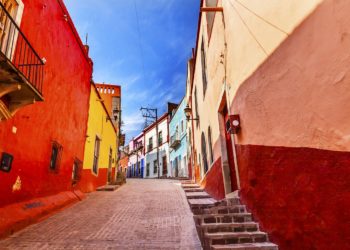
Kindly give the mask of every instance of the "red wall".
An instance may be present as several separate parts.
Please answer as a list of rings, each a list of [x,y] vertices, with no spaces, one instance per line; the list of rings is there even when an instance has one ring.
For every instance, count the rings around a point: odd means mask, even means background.
[[[82,173],[82,177],[80,182],[77,184],[77,188],[81,190],[83,192],[92,192],[96,190],[96,188],[106,185],[107,181],[107,173],[108,169],[106,168],[99,168],[98,172],[98,176],[96,176],[92,173],[91,169],[84,169]],[[114,180],[115,176],[115,168],[112,168],[112,180]]]
[[[222,173],[221,158],[218,158],[212,166],[208,171],[206,175],[203,179],[201,183],[201,185],[205,190],[205,191],[209,194],[214,198],[219,200],[225,198],[225,193],[224,188],[223,177]]]
[[[350,132],[350,94],[349,90],[350,40],[350,21],[349,17],[350,0],[326,0],[314,11],[238,89],[232,107],[232,112],[240,114],[242,129],[237,138],[238,143],[237,150],[241,187],[241,196],[243,201],[253,213],[254,217],[259,221],[262,229],[268,232],[272,241],[278,244],[281,250],[290,249],[296,250],[303,249],[350,249],[350,141],[348,140]]]
[[[340,152],[307,148],[272,147],[251,145],[238,145],[237,149],[242,189],[241,194],[242,199],[258,220],[263,230],[268,232],[272,241],[278,244],[282,250],[287,249],[350,249],[350,237],[349,233],[350,217],[350,152]]]
[[[7,152],[13,155],[14,159],[11,172],[9,173],[0,172],[0,191],[1,195],[0,206],[40,196],[44,196],[71,189],[71,180],[73,160],[76,157],[82,161],[83,157],[89,104],[90,82],[92,71],[92,64],[82,49],[82,45],[71,28],[70,23],[64,20],[64,13],[59,4],[59,0],[23,0],[25,6],[21,26],[22,30],[40,56],[46,58],[45,75],[43,90],[45,101],[24,108],[17,113],[13,119],[0,123],[0,152]],[[57,174],[49,171],[49,164],[51,152],[51,140],[59,142],[63,147],[63,151],[60,169]],[[21,190],[13,192],[12,187],[19,175],[23,184]],[[11,133],[12,125],[18,129],[16,134]]]

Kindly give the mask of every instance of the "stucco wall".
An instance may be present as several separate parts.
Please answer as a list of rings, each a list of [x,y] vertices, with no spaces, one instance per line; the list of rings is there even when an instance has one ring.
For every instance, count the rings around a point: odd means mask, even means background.
[[[145,144],[145,161],[144,174],[145,178],[153,178],[158,177],[158,173],[154,173],[154,162],[157,158],[157,146],[156,137],[157,139],[156,132],[156,128],[155,126],[148,130],[146,129],[144,133],[145,133],[145,138],[144,136]],[[158,121],[159,123],[158,128],[158,132],[162,131],[163,137],[163,144],[160,145],[159,150],[159,164],[160,176],[162,176],[163,171],[162,173],[163,168],[162,161],[163,156],[167,157],[166,158],[167,164],[167,176],[171,176],[171,170],[169,162],[169,155],[168,132],[168,123],[166,115],[162,120]],[[153,149],[150,151],[148,151],[148,147],[149,139],[151,136],[153,139]],[[150,174],[148,177],[146,174],[146,168],[148,162],[150,165]]]
[[[343,224],[349,224],[350,215],[346,209],[350,206],[349,191],[350,175],[349,164],[350,160],[349,125],[350,96],[348,79],[350,59],[349,46],[350,22],[348,16],[350,4],[347,0],[328,0],[319,6],[276,50],[238,89],[231,108],[241,116],[242,131],[238,136],[238,156],[243,199],[266,231],[270,233],[272,239],[280,245],[280,249],[349,249],[349,237]]]
[[[179,105],[174,115],[169,123],[169,130],[170,138],[178,131],[178,138],[180,141],[180,145],[175,148],[169,148],[169,158],[170,166],[174,162],[176,158],[180,159],[178,164],[179,172],[179,176],[184,177],[188,177],[188,169],[187,162],[188,164],[187,153],[187,127],[188,123],[185,115],[184,110],[187,104],[184,98]],[[175,171],[174,167],[176,166],[172,165],[172,172],[174,177]]]
[[[106,119],[108,116],[107,112],[102,103],[94,85],[91,85],[91,89],[89,111],[87,135],[85,146],[83,166],[83,175],[79,185],[84,191],[93,191],[92,187],[97,188],[95,187],[101,186],[107,183],[107,171],[109,164],[109,159],[110,149],[112,149],[112,168],[115,168],[116,144],[116,132],[111,121]],[[100,140],[100,147],[98,165],[98,170],[97,174],[93,172],[94,152],[95,142],[97,136]],[[88,184],[89,188],[85,188]]]
[[[0,123],[0,152],[8,152],[14,156],[13,166],[10,173],[0,172],[0,190],[1,194],[0,206],[41,196],[49,195],[71,189],[72,169],[74,158],[83,159],[89,101],[90,85],[92,66],[81,46],[81,42],[76,36],[69,22],[65,21],[63,17],[64,13],[60,6],[58,1],[38,0],[23,0],[25,6],[21,24],[21,29],[40,56],[46,58],[45,73],[43,92],[45,101],[28,106],[18,111],[13,119]],[[54,139],[63,146],[63,151],[60,168],[57,174],[49,171],[49,165],[51,153],[51,144]],[[21,182],[20,188],[15,191],[11,190],[18,177]],[[18,130],[13,134],[13,126]]]

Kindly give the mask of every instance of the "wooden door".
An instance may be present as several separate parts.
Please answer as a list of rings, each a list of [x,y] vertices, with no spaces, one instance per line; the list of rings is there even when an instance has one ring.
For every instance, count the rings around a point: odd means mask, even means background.
[[[232,192],[238,189],[236,174],[235,169],[234,159],[232,143],[231,134],[229,130],[230,128],[230,122],[228,112],[226,106],[223,111],[224,120],[225,124],[225,135],[226,143],[227,155],[229,166],[230,172],[231,186]]]
[[[163,156],[162,159],[163,173],[164,176],[166,176],[168,172],[167,169],[167,160],[166,156]]]

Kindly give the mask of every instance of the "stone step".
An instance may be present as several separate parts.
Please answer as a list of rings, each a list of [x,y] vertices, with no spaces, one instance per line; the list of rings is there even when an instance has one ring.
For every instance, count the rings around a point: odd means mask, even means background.
[[[189,199],[202,199],[211,198],[211,197],[208,193],[204,192],[187,192],[185,193],[188,200]]]
[[[199,188],[201,187],[197,184],[183,184],[181,185],[183,189],[198,188]]]
[[[267,242],[268,240],[267,234],[263,232],[257,231],[255,232],[227,232],[209,233],[205,233],[204,236],[204,245],[206,246],[219,245],[231,244],[250,243],[256,243]]]
[[[258,231],[259,227],[257,223],[253,222],[245,222],[241,223],[205,223],[198,226],[200,230],[201,230],[205,233],[227,232],[254,232]]]
[[[190,207],[192,211],[195,210],[207,208],[215,206],[215,205],[217,202],[218,201],[212,198],[206,198],[204,199],[188,199],[188,202]]]
[[[184,188],[184,190],[183,188],[184,192],[202,192],[205,190],[202,188]]]
[[[197,225],[215,223],[235,223],[252,222],[252,217],[251,213],[231,213],[229,214],[208,214],[194,215],[194,219],[197,224]]]
[[[246,207],[245,205],[240,205],[224,206],[219,205],[205,209],[202,209],[200,214],[221,214],[238,213],[243,213],[247,212]]]
[[[196,183],[191,180],[182,180],[181,182],[182,186],[184,184],[194,184]]]
[[[211,250],[278,250],[278,246],[272,243],[268,242],[264,242],[262,243],[249,243],[237,244],[219,245],[213,245],[211,246]]]
[[[120,185],[106,185],[104,186],[99,187],[95,190],[98,191],[114,191],[120,187]]]
[[[241,204],[240,199],[239,197],[235,197],[233,198],[227,198],[223,200],[220,201],[218,205],[219,206],[228,206],[237,205]]]

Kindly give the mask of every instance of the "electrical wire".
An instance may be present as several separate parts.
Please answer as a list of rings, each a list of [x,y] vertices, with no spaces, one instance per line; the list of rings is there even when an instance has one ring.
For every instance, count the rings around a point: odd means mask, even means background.
[[[143,76],[145,79],[145,68],[144,57],[144,53],[142,44],[142,40],[140,28],[139,17],[136,1],[137,0],[134,0],[134,6],[136,18],[137,25],[137,29],[139,40],[139,45],[141,57],[142,69]]]
[[[280,28],[276,25],[267,20],[261,16],[257,14],[257,13],[250,9],[239,1],[237,0],[235,0],[236,2],[248,11],[250,12],[257,17],[266,23],[283,33],[287,35],[290,35],[287,32]]]
[[[239,12],[235,7],[230,1],[228,1],[229,3],[235,11],[241,20],[242,22],[245,26],[253,38],[259,46],[262,49],[266,56],[268,56],[268,54],[264,47],[262,45],[258,40],[252,31],[242,17]]]

